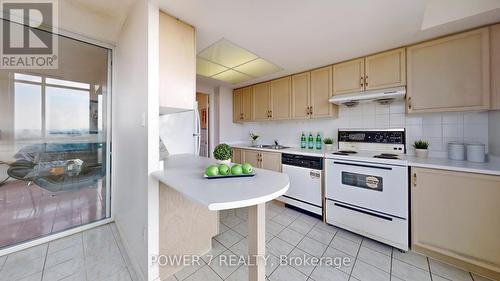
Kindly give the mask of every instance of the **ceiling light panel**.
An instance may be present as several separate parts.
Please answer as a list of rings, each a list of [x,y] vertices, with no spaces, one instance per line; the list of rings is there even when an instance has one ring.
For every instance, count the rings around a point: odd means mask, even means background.
[[[232,68],[256,59],[257,57],[256,55],[236,45],[225,39],[222,39],[215,43],[198,54],[198,56],[206,60],[208,60],[226,67],[228,68]]]
[[[225,67],[200,58],[197,58],[196,64],[197,63],[196,69],[197,73],[198,74],[204,76],[209,77],[214,75],[225,71],[229,69]]]
[[[252,61],[246,63],[234,68],[234,70],[247,74],[251,76],[256,77],[262,76],[276,72],[280,70],[281,70],[281,68],[261,58],[259,58]]]
[[[252,79],[253,77],[247,75],[233,70],[228,70],[221,73],[215,75],[210,78],[212,78],[223,81],[229,83],[234,84],[246,81]]]

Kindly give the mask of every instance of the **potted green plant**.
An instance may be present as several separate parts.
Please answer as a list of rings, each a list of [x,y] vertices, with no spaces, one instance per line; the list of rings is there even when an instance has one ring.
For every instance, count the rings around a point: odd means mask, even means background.
[[[429,144],[427,141],[423,140],[418,140],[414,142],[413,146],[415,150],[415,153],[416,157],[421,158],[427,158],[428,156],[428,148]]]
[[[324,138],[323,142],[325,145],[326,150],[333,150],[333,144],[334,142],[332,138],[327,138],[329,137],[325,138]]]
[[[260,136],[254,133],[250,133],[249,136],[250,134],[251,145],[253,146],[257,144],[257,140],[259,137]]]
[[[219,160],[220,163],[223,163],[229,165],[231,162],[232,155],[233,153],[232,149],[229,145],[225,144],[220,144],[216,146],[213,153],[215,159]]]

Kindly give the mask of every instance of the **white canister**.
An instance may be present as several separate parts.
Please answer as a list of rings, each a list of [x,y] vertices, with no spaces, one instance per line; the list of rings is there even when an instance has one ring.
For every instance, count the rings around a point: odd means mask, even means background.
[[[451,160],[465,160],[466,158],[466,151],[465,146],[463,143],[455,142],[452,142],[448,143],[448,158]]]
[[[473,162],[484,162],[486,161],[485,152],[485,144],[479,143],[470,143],[466,145],[467,147],[467,160]]]

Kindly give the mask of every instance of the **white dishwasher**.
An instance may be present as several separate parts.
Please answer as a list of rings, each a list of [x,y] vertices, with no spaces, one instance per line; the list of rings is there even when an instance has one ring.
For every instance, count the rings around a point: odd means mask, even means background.
[[[289,176],[290,184],[288,191],[282,196],[277,199],[287,204],[313,213],[322,216],[323,210],[322,181],[323,183],[323,158],[311,156],[288,154],[282,153],[282,171]]]

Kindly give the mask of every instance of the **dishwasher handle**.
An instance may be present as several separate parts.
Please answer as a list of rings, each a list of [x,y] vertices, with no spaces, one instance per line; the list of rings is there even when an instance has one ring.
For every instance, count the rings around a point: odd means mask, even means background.
[[[321,176],[320,171],[316,170],[311,170],[309,174],[312,180],[313,179],[317,179],[321,178]]]

